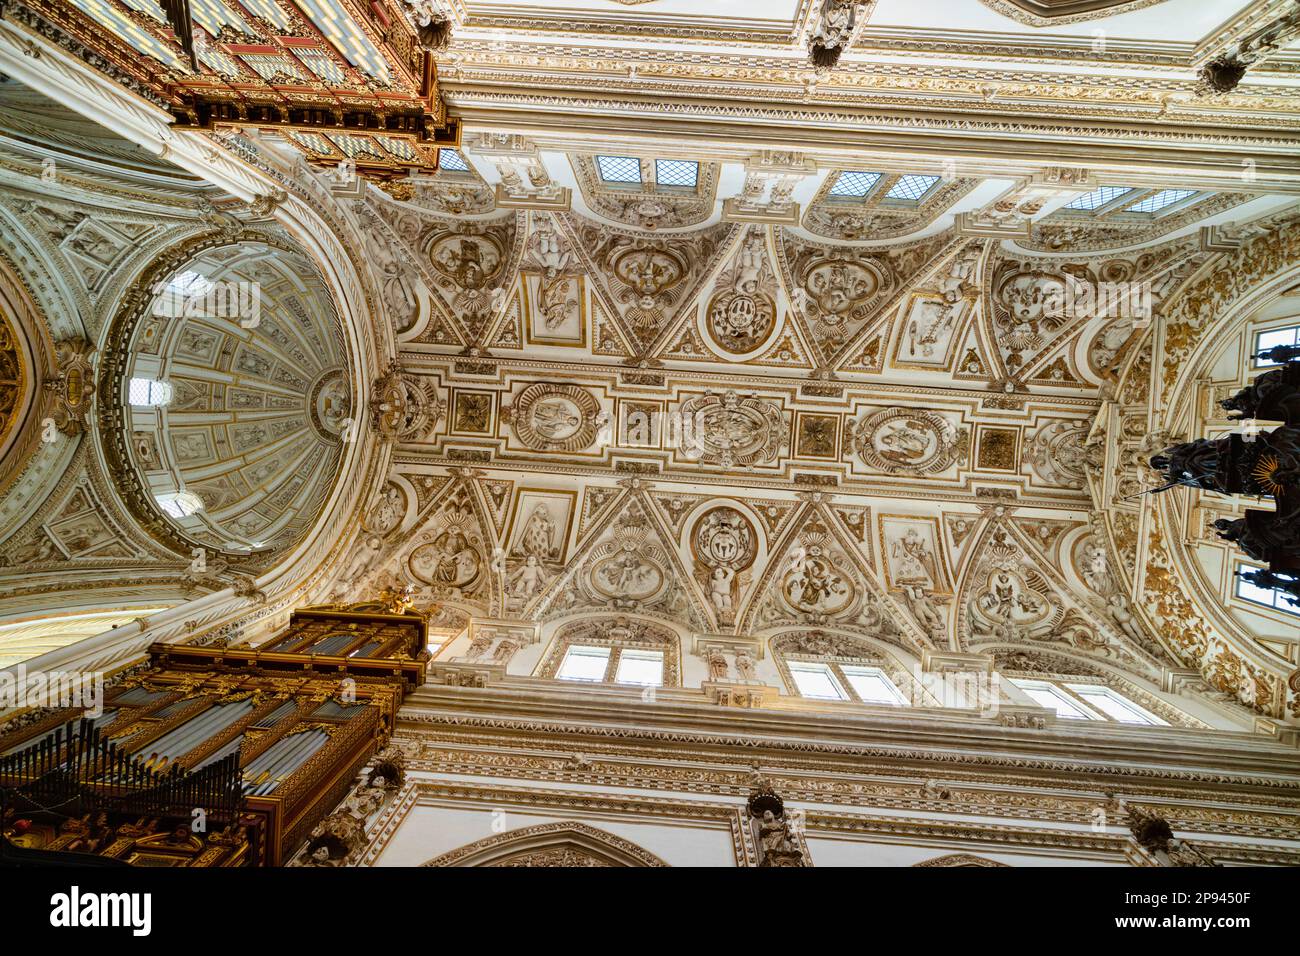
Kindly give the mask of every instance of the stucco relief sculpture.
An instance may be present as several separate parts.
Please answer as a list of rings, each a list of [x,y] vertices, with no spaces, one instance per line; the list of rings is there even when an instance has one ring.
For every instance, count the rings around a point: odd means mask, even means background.
[[[772,401],[728,391],[722,395],[711,393],[689,399],[681,404],[681,453],[688,458],[698,459],[727,468],[737,465],[766,464],[773,462],[789,447],[789,427],[779,406]]]
[[[1045,483],[1067,488],[1084,488],[1088,470],[1097,466],[1097,456],[1085,443],[1089,427],[1087,422],[1056,421],[1047,423],[1034,432],[1031,438],[1027,458],[1034,471]]]
[[[511,423],[517,437],[527,447],[545,451],[576,451],[588,448],[596,438],[600,408],[592,393],[578,387],[540,383],[528,387],[518,395],[511,407],[503,410],[503,417]]]
[[[405,493],[398,484],[390,482],[384,486],[375,502],[367,514],[364,527],[370,532],[382,536],[389,534],[398,526],[404,517],[406,506]]]
[[[705,323],[711,339],[725,354],[740,355],[751,353],[766,343],[776,329],[777,315],[777,281],[767,254],[765,230],[758,227],[751,227],[742,240],[741,245],[715,283],[713,293],[704,307]]]
[[[758,542],[755,529],[747,518],[734,508],[722,506],[710,510],[698,519],[691,534],[691,549],[695,563],[695,576],[705,588],[720,623],[726,626],[734,623],[740,599],[749,578],[748,572],[756,560]]]
[[[424,437],[437,421],[446,414],[446,403],[438,397],[433,383],[408,372],[395,360],[383,376],[375,381],[370,402],[371,424],[383,440],[392,442],[415,440]]]
[[[884,473],[920,475],[941,472],[965,461],[969,448],[969,431],[953,422],[951,418],[918,409],[894,408],[872,413],[859,422],[853,432],[854,448],[865,464]]]

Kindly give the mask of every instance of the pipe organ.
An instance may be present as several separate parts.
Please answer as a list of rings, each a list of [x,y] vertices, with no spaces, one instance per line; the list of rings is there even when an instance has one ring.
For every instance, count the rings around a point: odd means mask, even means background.
[[[102,862],[107,865],[190,866],[276,866],[288,859],[327,812],[335,807],[360,769],[387,742],[402,698],[423,681],[427,653],[427,622],[413,613],[394,614],[375,604],[297,610],[283,633],[257,648],[157,644],[150,648],[145,666],[114,681],[95,710],[63,708],[21,715],[0,738],[0,863]]]

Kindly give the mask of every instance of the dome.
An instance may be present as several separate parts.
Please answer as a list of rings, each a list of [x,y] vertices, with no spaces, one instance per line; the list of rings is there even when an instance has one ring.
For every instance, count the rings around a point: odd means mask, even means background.
[[[243,242],[203,250],[182,263],[156,271],[146,284],[148,298],[131,323],[129,355],[113,387],[121,404],[125,454],[138,479],[131,505],[180,535],[180,545],[236,554],[275,552],[300,540],[318,517],[337,474],[350,407],[342,343],[335,311],[324,280],[301,252],[288,250],[280,243]]]
[[[16,329],[4,313],[0,311],[0,456],[5,451],[9,437],[19,419],[24,402],[28,372]]]

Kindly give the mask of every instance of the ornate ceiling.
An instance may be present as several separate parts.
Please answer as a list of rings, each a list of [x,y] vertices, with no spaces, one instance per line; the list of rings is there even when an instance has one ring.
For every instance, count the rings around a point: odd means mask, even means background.
[[[227,175],[233,165],[266,187],[251,204],[218,199],[158,171],[116,173],[96,197],[73,172],[50,192],[34,185],[41,163],[17,131],[0,211],[15,226],[6,245],[15,273],[41,277],[31,289],[51,339],[96,357],[97,448],[121,488],[112,555],[121,568],[198,542],[245,570],[263,571],[283,554],[239,565],[238,551],[280,546],[333,520],[328,546],[297,558],[313,598],[354,599],[409,588],[445,639],[462,634],[470,617],[551,627],[593,621],[693,641],[879,641],[922,654],[990,654],[1003,669],[1044,674],[1106,674],[1150,690],[1190,689],[1224,712],[1293,721],[1298,659],[1286,618],[1237,606],[1229,615],[1206,610],[1225,601],[1223,578],[1170,551],[1186,529],[1158,504],[1129,497],[1146,488],[1138,462],[1160,435],[1191,432],[1191,381],[1209,373],[1217,386],[1241,381],[1245,351],[1200,354],[1199,335],[1217,323],[1286,318],[1284,277],[1295,265],[1296,160],[1295,54],[1280,49],[1254,61],[1237,91],[1212,95],[1197,87],[1198,65],[1245,34],[1276,4],[835,1],[745,4],[742,11],[672,0],[408,4],[452,21],[451,45],[438,53],[439,96],[464,133],[419,174],[374,185],[303,163],[303,129],[243,121],[201,133],[168,133],[186,168]],[[109,553],[71,549],[59,523],[109,509],[102,488],[64,481],[47,499],[31,486],[0,501],[0,532],[39,570]],[[188,270],[258,284],[265,296],[260,327],[202,320],[144,322],[148,288]],[[160,410],[125,404],[131,378],[166,381],[174,400]],[[375,453],[351,456],[329,420],[355,413]],[[194,492],[204,507],[178,519],[149,505],[156,493]],[[326,490],[341,485],[369,492],[356,511],[329,512]],[[374,23],[354,23],[329,48],[342,57]],[[358,96],[379,96],[375,80],[356,81]]]
[[[933,185],[939,210],[915,203],[910,233],[892,241],[882,228],[830,242],[815,231],[837,175],[794,153],[760,156],[744,170],[806,177],[811,208],[801,216],[768,190],[692,210],[719,182],[745,183],[743,169],[701,169],[696,190],[681,194],[646,185],[641,193],[671,211],[646,223],[615,201],[628,187],[601,183],[590,155],[558,154],[520,136],[467,139],[467,174],[420,185],[403,202],[376,192],[354,206],[384,271],[406,379],[427,410],[425,426],[401,435],[390,480],[367,516],[363,544],[343,569],[338,596],[411,586],[417,606],[438,606],[446,634],[454,635],[468,616],[555,623],[603,612],[655,618],[695,635],[772,636],[800,627],[885,640],[912,652],[987,652],[1011,669],[1124,673],[1155,684],[1192,661],[1126,595],[1137,553],[1114,568],[1098,481],[1112,441],[1096,424],[1151,323],[1142,310],[1106,316],[1060,306],[1072,288],[1135,284],[1157,314],[1188,280],[1215,261],[1208,226],[1249,201],[1258,212],[1291,207],[1284,197],[1211,195],[1159,217],[1082,215],[1062,207],[1095,191],[1082,171],[1045,170],[1013,187],[980,181]],[[1221,702],[1244,696],[1261,711],[1281,716],[1288,696],[1283,681],[1240,663],[1204,689]],[[446,189],[459,204],[475,169],[491,178],[509,163],[535,164],[548,175],[502,179],[469,214],[447,218]],[[1251,646],[1286,672],[1294,644]],[[985,200],[963,215],[952,208],[968,194]],[[1130,192],[1131,206],[1156,190]]]

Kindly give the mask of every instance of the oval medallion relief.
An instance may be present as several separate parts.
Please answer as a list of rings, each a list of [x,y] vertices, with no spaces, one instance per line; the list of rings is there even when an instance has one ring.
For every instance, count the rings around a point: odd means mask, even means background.
[[[599,406],[595,398],[588,392],[575,386],[557,385],[540,383],[527,387],[516,399],[511,412],[511,419],[516,434],[520,441],[529,448],[548,451],[577,451],[589,447],[596,437]]]

